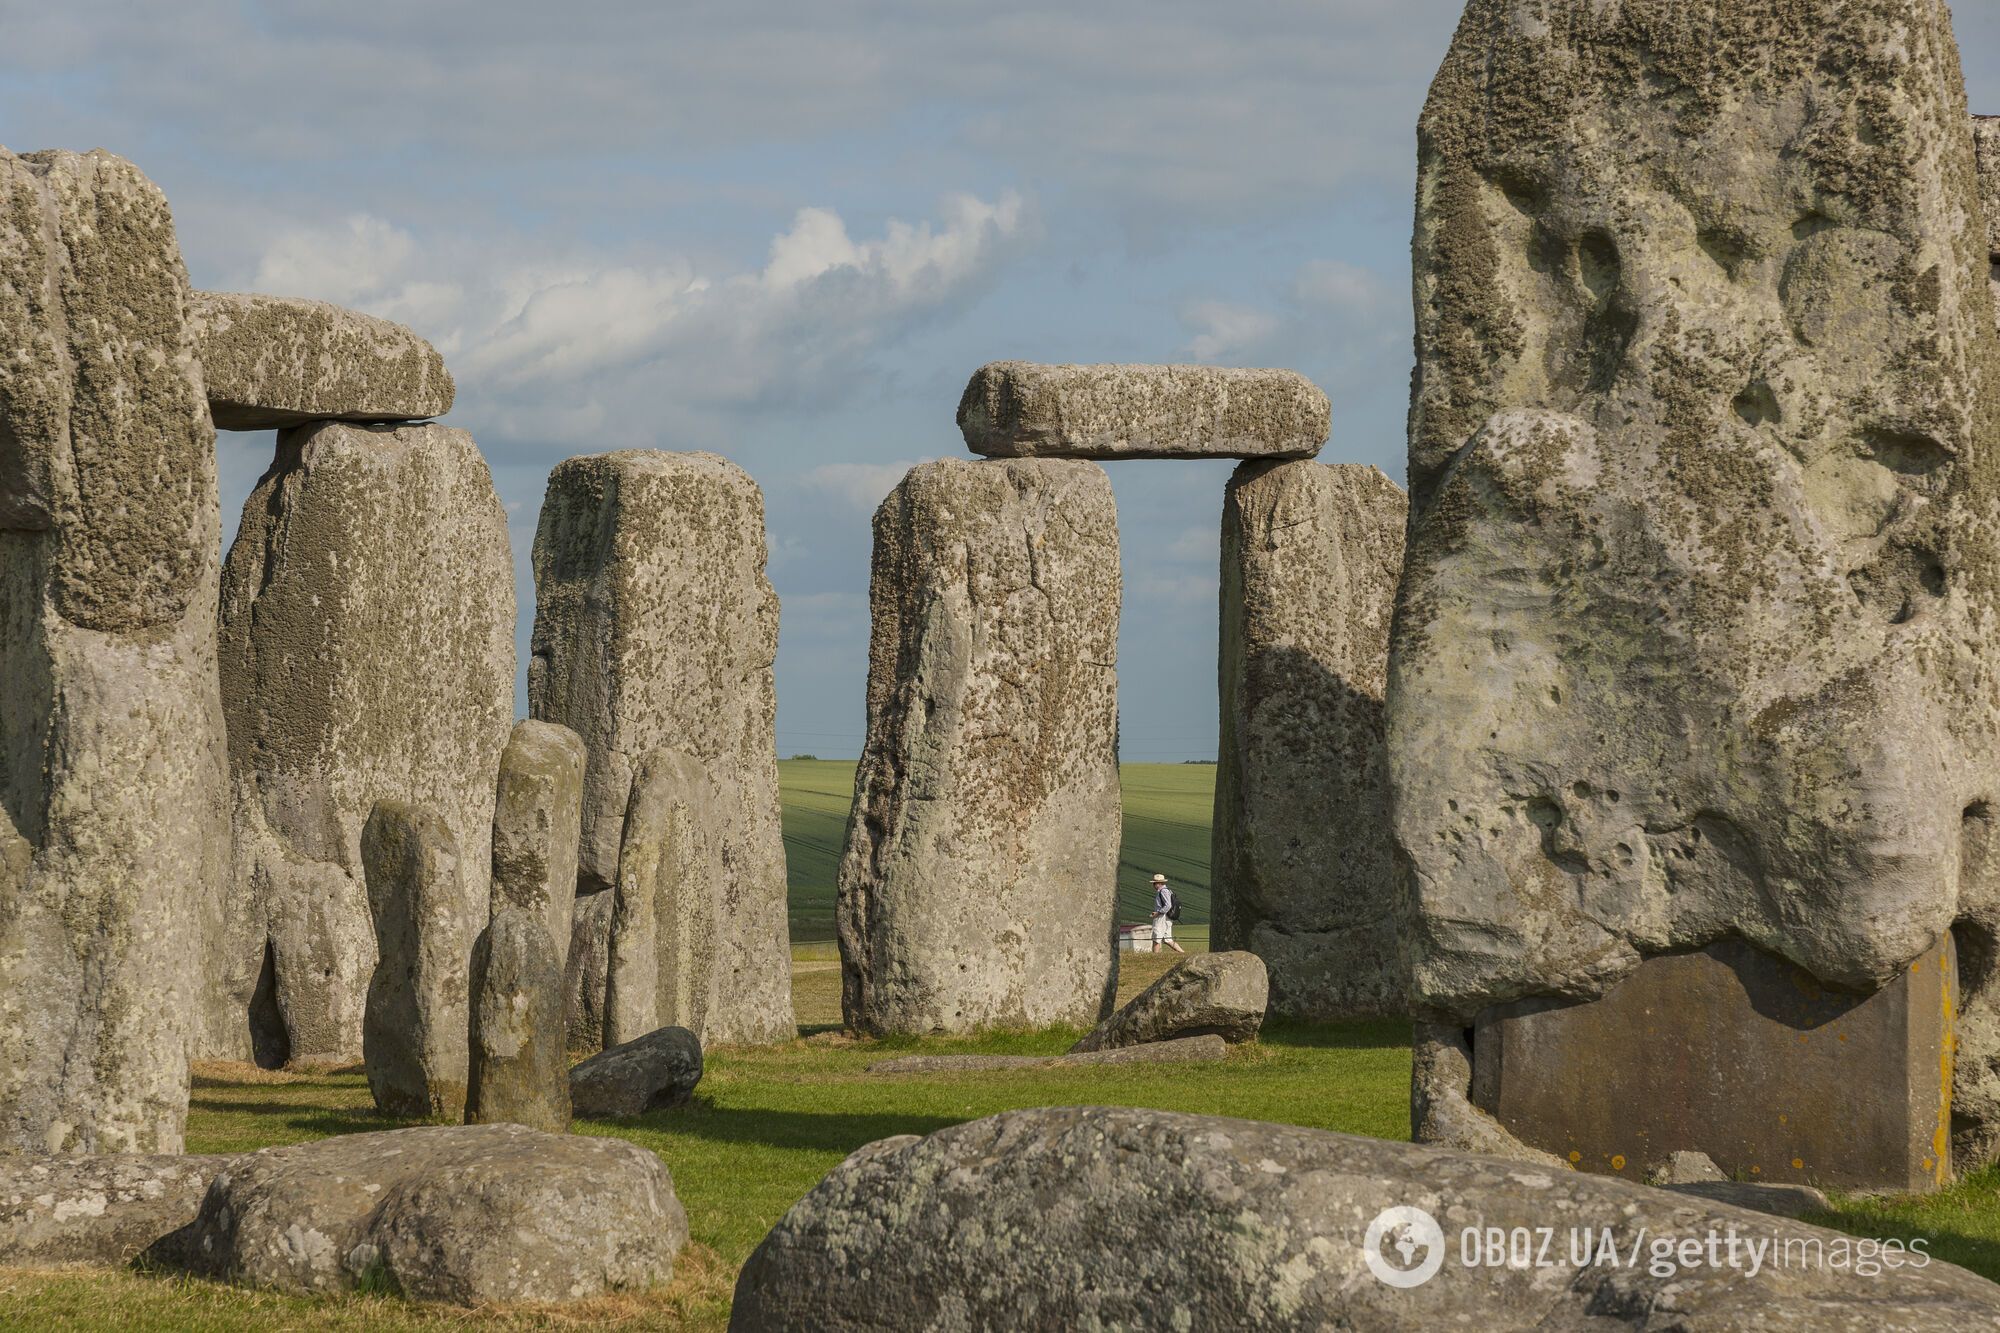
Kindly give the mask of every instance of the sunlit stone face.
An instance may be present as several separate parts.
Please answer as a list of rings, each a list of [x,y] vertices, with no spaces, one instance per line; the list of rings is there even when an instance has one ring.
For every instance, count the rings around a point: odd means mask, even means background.
[[[1984,242],[1969,226],[1970,138],[1942,7],[1926,0],[1835,7],[1817,33],[1764,32],[1757,17],[1719,18],[1697,33],[1665,1],[1526,5],[1474,0],[1423,119],[1418,231],[1419,373],[1412,422],[1413,532],[1388,689],[1393,804],[1422,1005],[1454,1014],[1530,993],[1594,994],[1645,956],[1738,933],[1838,984],[1877,985],[1930,946],[1954,918],[1963,813],[1991,797],[1992,680],[1980,656],[1991,621],[1989,420],[1979,395],[1994,352]]]

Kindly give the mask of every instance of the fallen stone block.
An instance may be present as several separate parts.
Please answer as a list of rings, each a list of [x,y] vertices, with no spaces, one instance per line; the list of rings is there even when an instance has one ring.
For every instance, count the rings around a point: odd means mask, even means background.
[[[1623,1181],[1303,1128],[1141,1109],[1057,1108],[1008,1112],[930,1134],[886,1139],[859,1149],[788,1212],[747,1261],[736,1288],[731,1327],[744,1333],[929,1328],[1433,1329],[1672,1328],[1692,1333],[1744,1330],[1920,1333],[2000,1324],[2000,1287],[1953,1265],[1903,1252],[1897,1271],[1851,1262],[1859,1241],[1829,1230]],[[1485,1235],[1554,1228],[1553,1266],[1465,1261],[1468,1228],[1480,1259]],[[1707,1239],[1731,1234],[1768,1242],[1755,1278],[1740,1247],[1712,1263]],[[1848,1264],[1773,1261],[1778,1245],[1803,1255],[1846,1247]],[[1570,1228],[1585,1239],[1580,1263],[1570,1261]],[[1644,1247],[1636,1267],[1622,1258]]]
[[[962,397],[957,420],[969,448],[978,455],[1000,458],[1144,459],[1149,458],[1311,458],[1330,434],[1330,406],[1323,392],[1297,372],[1184,365],[1050,365],[1011,361],[992,363],[975,372]]]
[[[1178,964],[1072,1047],[1076,1054],[1212,1034],[1232,1044],[1254,1039],[1263,1022],[1270,990],[1264,961],[1255,954],[1241,951],[1197,954]]]
[[[691,1098],[704,1070],[700,1039],[687,1029],[668,1026],[603,1051],[571,1067],[569,1074],[570,1095],[575,1115],[583,1118],[628,1117],[683,1105]]]
[[[192,1271],[224,1280],[301,1295],[384,1289],[414,1300],[470,1304],[505,1301],[572,1301],[611,1292],[638,1291],[666,1282],[689,1232],[667,1169],[654,1154],[620,1139],[550,1135],[516,1125],[417,1128],[346,1136],[239,1156],[215,1176],[189,1235],[185,1263]]]
[[[229,1156],[111,1155],[69,1158],[0,1156],[0,1267],[120,1266],[194,1220],[211,1179],[234,1158]]]
[[[319,301],[261,295],[194,291],[188,312],[214,423],[219,429],[241,431],[276,429],[317,420],[380,422],[416,420],[444,415],[453,406],[454,383],[435,347],[404,326]]]

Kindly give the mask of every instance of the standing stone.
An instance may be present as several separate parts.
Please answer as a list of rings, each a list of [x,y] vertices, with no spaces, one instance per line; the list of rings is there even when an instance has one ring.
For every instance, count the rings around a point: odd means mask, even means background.
[[[404,326],[318,301],[234,293],[192,293],[191,322],[214,424],[221,429],[250,431],[280,428],[331,419],[376,422],[418,419],[443,415],[453,404],[454,382],[433,346]]]
[[[568,1049],[573,1052],[594,1052],[604,1050],[611,932],[616,902],[615,892],[607,890],[577,897],[573,910],[571,934],[564,975],[565,1021]]]
[[[0,152],[0,319],[8,349],[0,361],[0,1153],[180,1152],[187,1104],[189,1044],[205,1041],[228,1001],[209,982],[228,865],[227,784],[213,617],[219,537],[213,438],[185,314],[189,290],[166,199],[132,164],[104,152]]]
[[[1996,298],[2000,302],[2000,117],[1976,115],[1973,119],[1974,138],[1980,200],[1989,239],[1989,281]]]
[[[1194,458],[1311,458],[1330,435],[1330,406],[1323,392],[1297,372],[1188,365],[1044,365],[1019,361],[991,363],[974,374],[962,396],[957,420],[969,449],[982,456],[1099,459]]]
[[[838,933],[843,965],[843,1012],[849,1026],[870,1033],[963,1032],[998,1026],[1093,1025],[1109,1013],[1116,988],[1115,875],[1121,832],[1117,753],[1116,654],[1121,583],[1116,515],[1109,479],[1096,464],[1060,460],[941,461],[914,468],[875,514],[867,733],[839,876]]]
[[[1696,23],[1676,0],[1473,0],[1423,113],[1416,248],[1418,355],[1411,422],[1411,540],[1392,642],[1387,702],[1393,829],[1412,906],[1413,991],[1424,1015],[1463,1028],[1492,1007],[1536,997],[1595,998],[1650,959],[1737,936],[1834,987],[1877,992],[1929,952],[1962,915],[1974,828],[1995,798],[2000,556],[1990,515],[2000,497],[2000,348],[1988,285],[1989,239],[1975,223],[1975,157],[1956,52],[1943,0],[1805,4],[1783,22],[1766,7],[1707,8]],[[1932,1052],[1914,1033],[1827,1070],[1798,1066],[1787,1092],[1801,1101],[1839,1101],[1857,1087],[1909,1087]],[[1608,1096],[1637,1096],[1658,1049],[1602,1050],[1594,1069]],[[1908,1154],[1827,1165],[1828,1175],[1897,1177]],[[1700,1143],[1654,1142],[1653,1153],[1704,1147],[1726,1172],[1748,1167]],[[1510,1059],[1505,1076],[1535,1083],[1551,1071]],[[1512,1127],[1542,1148],[1549,1127]]]
[[[557,1133],[566,1131],[570,1118],[569,1076],[563,1025],[562,969],[542,916],[515,903],[499,904],[474,956],[472,980],[472,1016],[466,1118],[468,1124],[509,1122]]]
[[[785,867],[776,770],[774,664],[779,606],[764,573],[766,554],[761,491],[740,468],[714,455],[635,451],[567,459],[551,473],[535,544],[537,608],[528,678],[532,716],[571,727],[587,745],[578,892],[605,893],[619,880],[622,840],[639,763],[662,747],[679,753],[712,783],[712,835],[718,872],[703,886],[682,885],[685,909],[710,923],[682,956],[702,977],[689,981],[688,1021],[707,1044],[784,1041],[793,1035]]]
[[[483,919],[488,907],[496,774],[513,719],[514,597],[506,518],[486,465],[469,434],[440,426],[370,427],[323,423],[280,433],[277,460],[248,500],[221,582],[222,682],[235,789],[237,884],[245,896],[232,961],[242,1004],[252,1000],[248,979],[265,971],[250,1018],[267,1058],[351,1057],[359,1049],[364,998],[377,953],[361,871],[361,827],[377,800],[407,801],[440,819],[465,859],[460,882],[468,910]]]
[[[724,817],[714,785],[701,765],[682,753],[663,749],[644,760],[637,770],[623,832],[608,951],[603,1044],[613,1047],[668,1025],[699,1033],[714,990],[713,955],[717,931],[713,886],[728,878],[719,833]]]
[[[496,915],[503,905],[519,906],[540,921],[552,945],[559,973],[568,952],[575,895],[586,750],[580,738],[567,727],[527,719],[516,725],[501,758],[494,819],[492,903]]]
[[[362,1048],[374,1104],[385,1114],[405,1117],[458,1119],[466,1109],[469,970],[479,924],[463,886],[469,870],[448,825],[436,815],[399,802],[378,802],[364,826],[361,850],[379,957],[367,990]]]
[[[1408,1001],[1393,876],[1382,709],[1391,615],[1402,562],[1407,500],[1398,487],[1373,467],[1299,462],[1239,466],[1225,494],[1221,545],[1220,758],[1216,784],[1213,948],[1255,951],[1267,964],[1275,1013],[1316,1020],[1405,1014]]]

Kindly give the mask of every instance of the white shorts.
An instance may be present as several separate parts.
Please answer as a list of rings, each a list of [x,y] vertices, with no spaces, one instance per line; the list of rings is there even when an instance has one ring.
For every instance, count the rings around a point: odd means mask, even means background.
[[[1152,937],[1155,943],[1167,942],[1172,940],[1172,920],[1164,915],[1152,917]]]

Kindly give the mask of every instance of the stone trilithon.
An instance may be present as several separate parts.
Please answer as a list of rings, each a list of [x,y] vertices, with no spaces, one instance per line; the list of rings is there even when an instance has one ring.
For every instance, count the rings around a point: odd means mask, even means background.
[[[1946,6],[1937,0],[1692,7],[1674,0],[1473,0],[1421,119],[1416,253],[1419,360],[1411,422],[1411,542],[1393,643],[1387,701],[1393,825],[1411,918],[1414,998],[1428,1019],[1420,1073],[1485,1012],[1470,1058],[1485,1093],[1495,1052],[1534,1049],[1545,1062],[1589,1061],[1606,1093],[1641,1091],[1645,1047],[1492,1040],[1491,1007],[1541,996],[1619,1004],[1621,980],[1732,936],[1756,947],[1727,957],[1744,984],[1683,1016],[1686,1027],[1747,1022],[1759,987],[1794,966],[1814,982],[1868,995],[1908,980],[1935,1009],[1952,1002],[1949,966],[1909,974],[1980,897],[1960,854],[1995,799],[1995,326],[1968,115]],[[1948,1169],[1938,1117],[1950,1038],[1911,1029],[1832,1070],[1779,1080],[1729,1115],[1783,1115],[1782,1099],[1849,1098],[1860,1117],[1928,1103],[1893,1153],[1862,1161],[1793,1154],[1778,1162],[1717,1159],[1725,1169],[1850,1179],[1940,1178]],[[1516,1137],[1595,1166],[1623,1153],[1612,1143],[1569,1143],[1533,1116],[1506,1123]],[[1707,1146],[1719,1112],[1648,1150]],[[1562,1070],[1511,1057],[1500,1078],[1555,1078]],[[1967,967],[1968,1003],[1985,980]],[[1463,1096],[1432,1081],[1425,1098]],[[1760,1053],[1785,1068],[1781,1042]]]

